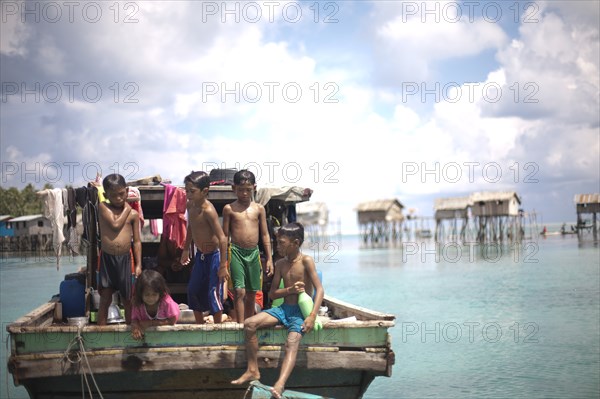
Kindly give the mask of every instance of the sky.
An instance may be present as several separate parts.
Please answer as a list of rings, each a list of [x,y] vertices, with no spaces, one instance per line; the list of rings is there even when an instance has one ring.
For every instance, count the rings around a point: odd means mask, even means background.
[[[1,87],[0,118],[2,187],[83,185],[97,174],[122,173],[129,181],[156,174],[179,185],[190,171],[220,168],[246,168],[256,173],[258,187],[297,186],[314,189],[312,200],[326,203],[331,221],[339,221],[343,232],[357,232],[355,206],[364,201],[395,198],[418,216],[432,217],[434,200],[482,191],[516,191],[525,211],[538,214],[538,222],[575,222],[574,194],[600,192],[599,5],[597,1],[174,1],[1,1],[0,71]]]

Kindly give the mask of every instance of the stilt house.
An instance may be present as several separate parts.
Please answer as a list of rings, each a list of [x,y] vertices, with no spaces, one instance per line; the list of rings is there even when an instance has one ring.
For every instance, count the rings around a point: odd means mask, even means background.
[[[577,231],[578,235],[591,229],[594,236],[597,240],[598,226],[597,222],[598,218],[596,214],[600,213],[600,194],[596,193],[592,194],[578,194],[573,198],[576,205],[577,221]],[[592,214],[592,220],[591,225],[588,226],[583,218],[585,214]]]
[[[50,221],[40,214],[28,215],[13,218],[8,221],[13,230],[14,237],[11,238],[11,247],[15,250],[29,251],[34,250],[47,250],[51,244],[52,240],[52,229]]]
[[[402,213],[404,206],[396,199],[384,199],[360,203],[356,208],[359,226],[364,243],[378,243],[383,241],[396,240],[400,238],[402,225],[404,217]]]
[[[436,241],[443,241],[447,238],[455,239],[459,237],[461,241],[465,241],[466,230],[469,220],[469,209],[472,205],[472,201],[470,197],[454,197],[450,198],[444,198],[436,199],[434,205],[436,226],[435,229],[435,237]],[[460,220],[460,233],[458,230],[458,223]],[[450,226],[445,226],[446,223]]]
[[[326,238],[327,234],[328,220],[328,214],[329,212],[327,206],[324,202],[303,202],[296,205],[297,220],[304,225],[306,236],[314,240],[318,240],[321,238]]]
[[[477,232],[477,241],[482,242],[489,241],[494,242],[503,241],[504,237],[512,239],[522,234],[519,212],[521,201],[516,192],[476,192],[471,195],[472,206],[471,213],[475,221]]]

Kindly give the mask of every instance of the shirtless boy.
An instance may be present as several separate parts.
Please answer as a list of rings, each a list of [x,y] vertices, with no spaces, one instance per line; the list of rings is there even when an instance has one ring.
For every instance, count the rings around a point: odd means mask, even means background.
[[[184,181],[187,198],[188,221],[186,241],[181,258],[181,265],[187,265],[190,261],[189,249],[192,240],[197,248],[195,259],[188,286],[188,305],[194,312],[196,322],[200,324],[206,323],[202,312],[208,310],[213,317],[215,323],[221,323],[223,312],[223,283],[229,276],[226,261],[226,257],[221,255],[227,252],[227,240],[220,225],[217,212],[212,203],[207,200],[211,178],[204,172],[196,171],[185,177]]]
[[[230,383],[240,385],[253,380],[258,380],[260,376],[257,359],[258,342],[256,330],[271,327],[282,323],[288,330],[285,355],[279,377],[271,390],[272,397],[281,398],[287,381],[295,365],[298,349],[302,336],[313,329],[317,313],[324,296],[324,291],[316,271],[314,261],[311,257],[300,252],[300,247],[304,238],[304,227],[299,223],[289,223],[278,230],[277,235],[277,252],[284,257],[276,262],[273,282],[284,280],[284,288],[280,288],[273,283],[268,296],[275,299],[284,297],[284,303],[280,306],[266,310],[246,320],[244,324],[247,359],[247,371],[239,378]],[[309,295],[315,291],[314,306],[309,316],[304,319],[298,305],[298,294],[306,291]]]
[[[254,307],[256,292],[262,290],[262,269],[258,247],[259,239],[262,239],[265,251],[267,275],[272,276],[273,269],[270,238],[267,227],[265,210],[263,206],[253,201],[254,192],[256,188],[255,175],[247,170],[240,170],[234,175],[232,188],[237,197],[236,201],[225,206],[223,210],[223,226],[224,234],[231,239],[229,259],[234,291],[234,306],[238,323],[254,315]]]
[[[141,274],[141,246],[139,220],[139,215],[126,201],[128,194],[128,190],[124,177],[118,174],[110,174],[104,178],[102,185],[107,202],[99,202],[99,225],[101,241],[101,248],[98,275],[98,288],[100,295],[100,304],[98,312],[98,325],[106,325],[108,316],[108,309],[112,301],[112,296],[115,291],[119,292],[124,305],[126,323],[131,324],[131,304],[133,279]]]

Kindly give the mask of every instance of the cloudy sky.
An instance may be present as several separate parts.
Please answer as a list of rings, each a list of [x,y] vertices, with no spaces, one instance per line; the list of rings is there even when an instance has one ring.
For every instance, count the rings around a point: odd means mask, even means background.
[[[517,191],[522,198],[524,210],[538,212],[538,222],[575,221],[573,194],[600,191],[599,75],[599,3],[595,1],[448,1],[406,2],[396,1],[208,2],[194,1],[64,2],[2,1],[0,54],[2,186],[83,184],[99,170],[105,175],[117,171],[132,180],[157,173],[177,184],[192,170],[226,167],[248,168],[257,174],[259,186],[299,185],[314,189],[313,201],[327,202],[332,220],[340,219],[345,232],[356,230],[354,207],[361,201],[395,197],[422,216],[432,216],[434,198],[465,195],[475,191]]]

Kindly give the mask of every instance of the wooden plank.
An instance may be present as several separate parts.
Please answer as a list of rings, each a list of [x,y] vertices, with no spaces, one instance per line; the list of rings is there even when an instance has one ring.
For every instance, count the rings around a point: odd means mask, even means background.
[[[132,339],[129,325],[111,325],[105,326],[89,325],[82,328],[81,332],[86,348],[90,350],[144,348],[177,348],[193,346],[203,348],[218,345],[244,345],[243,325],[236,323],[198,325],[194,324],[182,324],[150,328],[146,332],[145,340],[140,342]],[[63,353],[76,336],[79,330],[76,326],[60,325],[42,327],[38,325],[50,322],[55,304],[47,302],[6,328],[11,334],[11,353],[15,355],[55,353]],[[313,346],[354,348],[358,349],[369,348],[382,348],[385,353],[390,347],[388,329],[394,326],[393,315],[387,315],[393,320],[375,320],[340,322],[324,320],[324,329],[312,332],[303,337],[302,344],[304,348]],[[258,331],[260,345],[284,345],[287,337],[287,332],[281,325],[273,328]],[[361,312],[362,317],[372,317],[384,314],[353,306],[331,298],[327,298],[332,306],[338,306],[337,311],[348,311]]]
[[[28,326],[35,326],[37,322],[40,325],[43,321],[39,321],[40,319],[45,318],[49,315],[53,316],[55,306],[57,302],[49,302],[43,304],[29,313],[23,316],[16,320],[12,323],[7,326],[7,331],[12,333],[11,329],[18,333],[18,328]]]
[[[243,345],[245,340],[242,326],[236,323],[198,325],[194,324],[184,324],[172,326],[164,326],[147,329],[144,341],[136,341],[131,336],[130,327],[125,325],[113,325],[105,326],[89,325],[82,328],[81,333],[87,349],[129,348],[144,347],[144,348],[193,346],[204,347],[214,345]],[[306,334],[302,339],[302,346],[330,346],[362,348],[367,347],[388,347],[388,329],[394,322],[376,321],[355,322],[337,325],[326,324],[322,330]],[[35,354],[53,352],[63,352],[79,332],[77,327],[65,325],[44,328],[28,327],[10,329],[14,344],[13,348],[17,354]],[[287,337],[287,330],[279,326],[274,328],[259,330],[258,336],[260,345],[284,345]]]
[[[87,351],[91,356],[113,356],[132,355],[152,353],[175,353],[184,352],[197,353],[217,351],[240,351],[245,353],[245,345],[219,345],[221,346],[187,347],[147,348],[148,347],[138,348],[133,348],[111,349]],[[18,355],[18,360],[61,360],[64,356],[64,352],[58,353],[41,353],[22,355]],[[317,352],[324,353],[339,352],[341,348],[335,347],[302,347],[298,350],[308,352]],[[281,345],[265,345],[259,347],[259,351],[272,352],[279,352],[283,349]],[[370,350],[371,353],[376,351]],[[374,349],[376,348],[366,348],[369,349]]]
[[[209,350],[188,347],[175,350],[163,350],[155,349],[130,351],[126,350],[96,351],[86,351],[87,360],[94,374],[117,373],[125,371],[138,372],[147,372],[177,370],[230,369],[243,369],[246,365],[246,353],[241,347],[234,350],[223,348],[216,348]],[[356,370],[365,371],[378,375],[385,375],[387,364],[387,354],[356,351],[314,351],[299,350],[295,368],[314,370]],[[26,379],[77,374],[80,372],[81,363],[71,363],[63,358],[63,354],[44,354],[46,355],[12,356],[9,360],[10,369],[16,379],[21,381]],[[279,368],[285,352],[281,347],[265,349],[260,347],[258,355],[260,369]]]
[[[384,320],[391,321],[395,320],[395,315],[391,314],[387,314],[354,305],[329,296],[325,295],[324,300],[326,305],[331,309],[338,318],[343,318],[355,316],[360,320]]]
[[[395,322],[391,321],[374,320],[368,321],[347,321],[329,320],[323,323],[323,327],[327,326],[327,328],[336,329],[355,329],[366,328],[383,327],[387,329],[395,326]]]

